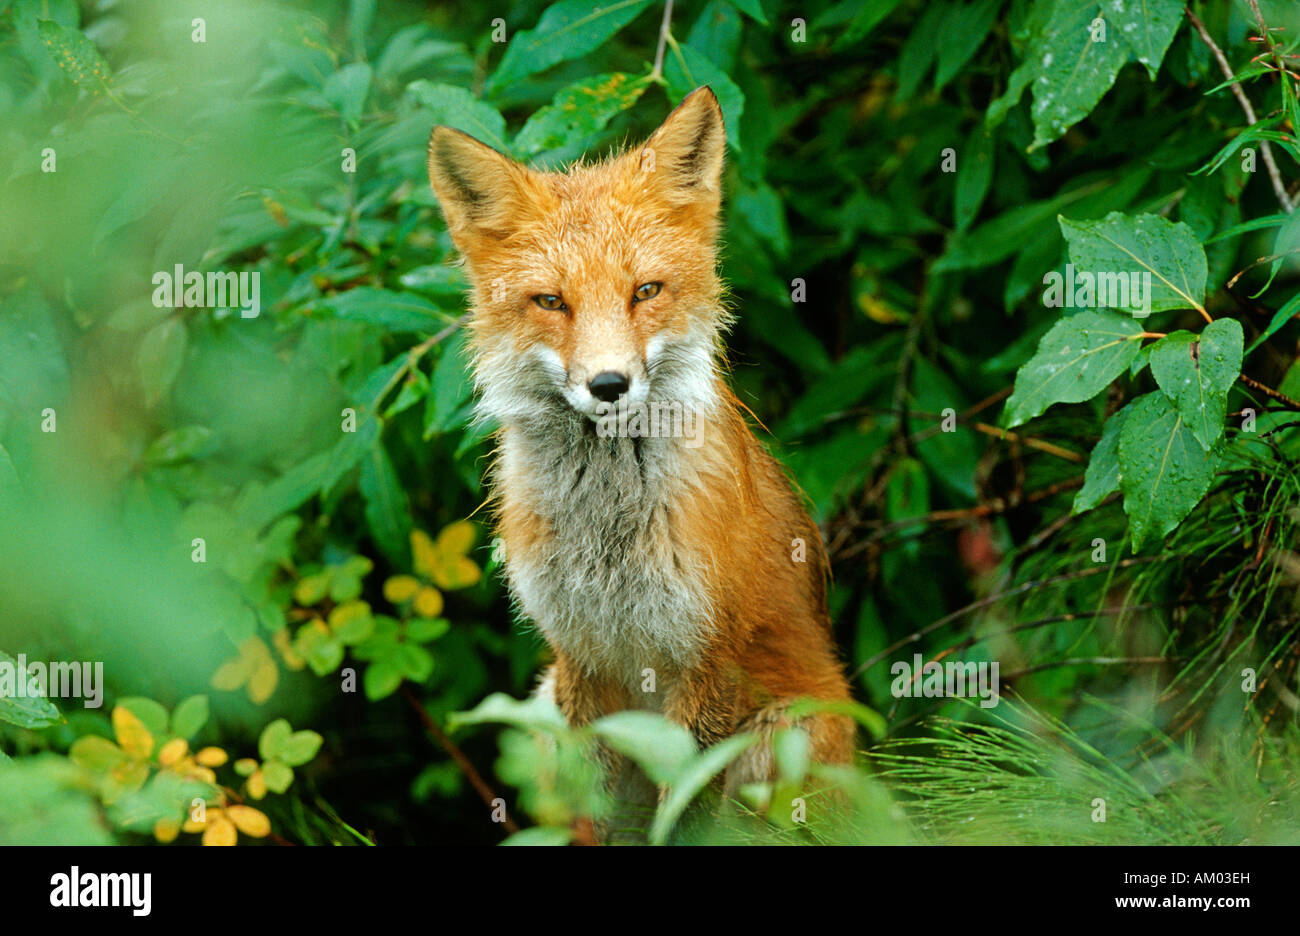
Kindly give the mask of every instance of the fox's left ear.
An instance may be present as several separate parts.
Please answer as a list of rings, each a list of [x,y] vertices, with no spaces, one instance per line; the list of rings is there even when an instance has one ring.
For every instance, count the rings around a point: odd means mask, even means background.
[[[661,194],[672,203],[684,205],[694,203],[715,209],[720,198],[720,182],[726,143],[723,116],[715,94],[708,86],[702,86],[689,94],[647,141],[640,153],[640,170],[653,174]]]

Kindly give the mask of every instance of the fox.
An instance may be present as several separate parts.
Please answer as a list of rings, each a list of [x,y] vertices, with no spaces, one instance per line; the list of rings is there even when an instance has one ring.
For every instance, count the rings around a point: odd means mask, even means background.
[[[826,594],[829,564],[819,531],[777,460],[760,444],[745,418],[748,410],[728,387],[723,337],[733,322],[717,267],[725,136],[722,109],[706,85],[687,95],[643,145],[554,172],[528,168],[459,130],[437,125],[427,145],[429,179],[469,281],[468,354],[476,391],[476,413],[499,427],[487,487],[513,605],[542,633],[554,656],[535,691],[554,700],[570,724],[579,728],[614,712],[649,709],[686,728],[702,748],[743,731],[759,739],[729,765],[721,782],[727,793],[775,778],[773,736],[796,722],[809,732],[812,761],[847,765],[854,758],[855,728],[842,706],[793,719],[786,712],[796,698],[846,703],[852,697],[832,632]],[[688,415],[691,433],[643,425],[646,409]],[[637,795],[635,780],[620,787],[630,800]]]

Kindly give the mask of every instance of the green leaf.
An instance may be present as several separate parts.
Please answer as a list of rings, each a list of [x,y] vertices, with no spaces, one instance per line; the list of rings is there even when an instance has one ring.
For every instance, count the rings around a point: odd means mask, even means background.
[[[409,84],[406,91],[420,104],[431,111],[434,122],[461,130],[503,153],[507,151],[505,120],[495,108],[476,97],[465,88],[432,82],[421,79]]]
[[[259,738],[259,755],[264,760],[271,760],[277,758],[281,749],[292,733],[290,723],[285,719],[281,718],[273,721],[264,728]]]
[[[1300,313],[1300,292],[1288,300],[1274,315],[1265,329],[1251,344],[1245,353],[1249,354],[1280,329],[1297,314]]]
[[[112,72],[95,45],[80,30],[60,24],[51,20],[42,19],[37,22],[38,35],[53,60],[75,85],[88,88],[95,95],[112,91]]]
[[[1154,81],[1165,54],[1183,20],[1183,0],[1131,0],[1127,3],[1111,3],[1103,6],[1109,29],[1130,48],[1135,59],[1146,68],[1150,79]]]
[[[687,45],[679,45],[665,53],[664,76],[668,84],[668,92],[673,101],[679,101],[698,87],[708,85],[716,96],[722,111],[727,141],[735,150],[740,151],[740,124],[745,104],[745,97],[740,87],[702,52]]]
[[[174,735],[191,740],[209,719],[209,703],[207,695],[196,695],[186,699],[177,706],[172,715],[171,722],[171,731]]]
[[[770,25],[763,11],[759,0],[727,0],[731,5],[762,25]]]
[[[394,333],[413,332],[418,333],[433,332],[454,319],[432,302],[414,293],[393,291],[369,287],[356,287],[340,294],[321,300],[315,304],[314,310],[325,309],[343,321],[357,321],[380,326]]]
[[[667,794],[662,800],[654,818],[649,835],[650,844],[664,845],[674,825],[692,799],[719,773],[727,767],[733,760],[759,740],[757,734],[745,733],[730,737],[709,748],[687,762],[670,781]]]
[[[612,749],[629,757],[638,764],[655,783],[669,783],[699,751],[696,741],[687,729],[651,712],[625,711],[603,717],[592,723],[591,730]]]
[[[1042,339],[1035,354],[1017,373],[1014,391],[1007,404],[1005,419],[1009,429],[1041,413],[1056,402],[1077,403],[1090,399],[1122,373],[1139,350],[1138,337],[1144,329],[1130,318],[1107,311],[1085,311],[1058,322]]]
[[[176,464],[193,458],[206,448],[212,437],[212,431],[203,425],[180,426],[162,434],[149,445],[144,454],[144,459],[148,464],[156,466]]]
[[[601,6],[589,0],[562,0],[547,8],[534,29],[517,32],[510,42],[497,69],[488,82],[487,90],[490,95],[529,76],[558,64],[590,53],[637,17],[650,4],[651,0],[620,0]]]
[[[1083,487],[1077,493],[1070,513],[1078,514],[1094,508],[1108,495],[1119,489],[1120,477],[1118,449],[1120,433],[1132,404],[1128,404],[1112,415],[1104,424],[1101,437],[1090,454]]]
[[[1130,50],[1111,19],[1105,20],[1106,40],[1094,42],[1091,24],[1101,14],[1097,3],[1081,3],[1064,0],[1053,7],[1050,16],[1025,46],[1027,57],[1011,75],[1007,92],[989,106],[988,117],[990,125],[996,125],[1019,100],[1026,87],[1032,87],[1033,103],[1031,110],[1034,132],[1031,150],[1057,139],[1070,127],[1088,115],[1113,84],[1120,69],[1128,59]]]
[[[322,96],[339,112],[342,119],[350,124],[358,121],[361,117],[372,80],[372,68],[366,63],[351,63],[329,76],[321,90]]]
[[[365,514],[369,528],[376,542],[387,556],[400,568],[409,566],[409,540],[412,527],[408,499],[390,459],[383,445],[378,443],[361,460],[359,487],[365,501]]]
[[[976,0],[967,4],[955,4],[950,6],[942,25],[943,40],[938,45],[936,61],[935,90],[941,90],[962,68],[978,50],[983,43],[995,21],[1004,0]],[[953,37],[961,37],[959,41],[953,41]]]
[[[278,760],[271,759],[265,761],[262,765],[263,778],[269,790],[276,793],[284,793],[293,782],[294,776],[292,768]]]
[[[363,678],[363,687],[367,698],[371,701],[378,701],[392,695],[401,685],[403,678],[402,670],[398,662],[390,658],[386,657],[373,662],[366,668]]]
[[[315,757],[323,743],[323,737],[317,732],[310,730],[299,730],[291,734],[280,743],[277,755],[277,759],[290,766],[300,766],[310,761]]]
[[[0,680],[0,686],[5,686],[4,691],[0,691],[0,722],[7,722],[23,728],[36,730],[61,723],[63,719],[55,705],[45,698],[28,694],[22,697],[17,696],[19,674],[17,670],[18,661],[4,652],[0,650],[0,665],[13,674],[13,683],[5,687],[6,680]],[[30,688],[30,684],[24,688],[24,693]]]
[[[515,138],[513,148],[516,155],[522,159],[544,151],[556,149],[568,144],[579,144],[588,141],[615,117],[635,104],[648,86],[646,80],[633,80],[630,75],[620,72],[589,77],[557,92],[551,103],[535,112],[524,125]]]
[[[179,373],[183,363],[187,342],[186,328],[181,318],[173,317],[160,323],[145,334],[136,353],[136,365],[141,385],[148,405],[153,406],[168,392]]]
[[[69,748],[68,754],[73,763],[88,770],[102,772],[118,765],[127,759],[126,753],[117,745],[108,739],[95,735],[88,735],[76,739]]]
[[[159,743],[168,734],[169,714],[166,708],[154,700],[143,697],[127,697],[119,700],[117,705],[129,711],[139,719]]]
[[[1152,373],[1161,388],[1174,405],[1192,434],[1207,452],[1223,434],[1227,408],[1227,393],[1241,373],[1244,338],[1241,326],[1235,319],[1221,318],[1209,324],[1199,336],[1187,331],[1173,332],[1152,345],[1150,355]]]
[[[1130,412],[1121,429],[1118,449],[1120,478],[1125,510],[1129,518],[1135,553],[1149,539],[1162,538],[1176,527],[1204,496],[1214,479],[1216,458],[1202,448],[1178,412],[1163,393],[1157,391],[1140,397],[1129,405]]]
[[[1059,224],[1068,244],[1071,261],[1078,270],[1108,276],[1132,272],[1151,273],[1150,311],[1192,308],[1202,312],[1207,280],[1207,263],[1204,251],[1191,228],[1182,222],[1174,223],[1155,215],[1143,214],[1135,218],[1113,211],[1099,221],[1073,221],[1061,217]],[[1125,309],[1136,314],[1143,310],[1130,295],[1128,305],[1111,303],[1111,307]]]
[[[517,727],[550,732],[564,732],[568,727],[567,720],[553,701],[543,696],[537,695],[522,701],[516,700],[503,693],[498,692],[490,695],[471,711],[452,713],[448,718],[448,729],[455,729],[461,726],[488,723],[503,723]]]
[[[994,141],[992,133],[982,124],[976,124],[958,157],[954,199],[954,218],[956,230],[960,232],[966,230],[977,214],[991,183],[994,166]]]
[[[465,331],[460,331],[446,342],[433,372],[431,386],[426,404],[424,438],[428,439],[463,426],[470,416],[473,391],[473,383],[465,350],[467,338]]]

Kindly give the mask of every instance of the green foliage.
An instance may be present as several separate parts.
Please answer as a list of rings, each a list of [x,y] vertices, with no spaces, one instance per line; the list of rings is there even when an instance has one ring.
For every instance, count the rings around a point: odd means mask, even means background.
[[[67,0],[0,3],[0,650],[32,660],[102,661],[106,715],[74,698],[0,697],[0,838],[7,843],[283,839],[307,843],[501,840],[456,759],[429,744],[426,722],[457,725],[456,742],[507,800],[517,844],[579,841],[612,810],[591,752],[598,742],[627,754],[666,790],[644,831],[653,842],[1282,841],[1259,820],[1268,802],[1293,817],[1296,557],[1297,238],[1292,209],[1300,99],[1288,62],[1300,25],[1295,5],[1261,0],[1266,39],[1247,4],[1191,3],[1255,106],[1250,120],[1178,0],[813,0],[794,15],[769,0],[685,0],[660,36],[663,3],[528,0],[489,24],[450,4],[225,4],[201,43],[166,0],[84,6]],[[512,615],[481,508],[492,426],[474,423],[464,321],[466,281],[426,181],[425,146],[432,126],[446,123],[541,169],[643,139],[686,92],[705,82],[719,95],[728,131],[722,264],[737,322],[728,340],[732,383],[805,496],[830,548],[832,617],[861,701],[852,710],[885,773],[812,764],[802,728],[783,729],[774,746],[780,777],[716,810],[716,779],[752,740],[741,736],[706,750],[654,714],[626,713],[574,730],[528,694],[547,651]],[[1023,699],[1006,717],[949,700],[890,696],[889,660],[911,653],[1003,665],[1002,680]],[[184,274],[258,273],[259,315],[198,300]],[[1149,274],[1150,290],[1100,296],[1103,277]],[[1147,769],[1140,745],[1159,747],[1176,773]],[[1090,821],[1096,796],[1121,820]]]

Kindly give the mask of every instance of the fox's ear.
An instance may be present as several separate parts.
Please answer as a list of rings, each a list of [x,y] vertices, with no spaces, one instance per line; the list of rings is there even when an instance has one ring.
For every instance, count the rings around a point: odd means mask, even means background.
[[[428,150],[428,171],[432,187],[441,205],[449,230],[458,246],[464,251],[468,242],[478,237],[501,238],[507,236],[519,223],[529,179],[529,170],[463,132],[444,126],[436,126],[431,134]]]
[[[715,94],[708,86],[702,86],[689,94],[652,135],[640,152],[640,171],[653,173],[663,196],[675,204],[702,203],[716,207],[726,143],[723,116]]]

